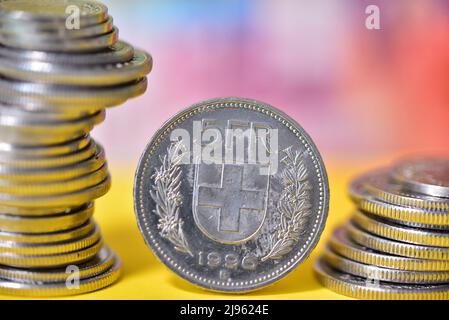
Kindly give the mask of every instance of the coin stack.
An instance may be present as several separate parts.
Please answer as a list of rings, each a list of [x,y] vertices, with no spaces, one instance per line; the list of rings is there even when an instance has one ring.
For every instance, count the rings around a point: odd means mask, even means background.
[[[341,294],[361,299],[449,299],[449,160],[441,158],[416,158],[398,162],[390,168],[375,170],[355,179],[349,187],[350,196],[358,209],[347,224],[335,230],[322,257],[315,264],[316,275],[323,285]]]
[[[103,242],[99,229],[92,217],[94,210],[93,201],[107,192],[111,183],[103,148],[88,135],[91,130],[105,119],[105,108],[120,104],[145,92],[147,84],[146,75],[151,71],[152,61],[149,55],[118,39],[118,32],[105,6],[95,1],[77,0],[73,1],[55,0],[1,0],[0,5],[0,293],[37,296],[49,296],[79,294],[107,287],[119,277],[120,261]]]

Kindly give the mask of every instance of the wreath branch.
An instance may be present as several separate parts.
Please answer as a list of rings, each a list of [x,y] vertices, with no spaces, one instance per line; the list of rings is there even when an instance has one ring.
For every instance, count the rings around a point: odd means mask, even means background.
[[[179,215],[181,206],[183,202],[183,198],[180,191],[181,185],[182,172],[179,165],[183,157],[182,149],[183,145],[181,141],[173,142],[168,148],[166,155],[160,157],[161,166],[157,168],[152,176],[154,183],[150,192],[150,196],[154,201],[156,206],[153,211],[159,218],[157,226],[161,236],[171,242],[176,250],[187,254],[193,256],[183,231],[183,222]]]
[[[293,246],[299,241],[300,236],[304,233],[307,220],[311,213],[310,192],[311,188],[308,180],[308,173],[303,160],[304,154],[297,151],[293,152],[291,146],[283,151],[285,155],[281,162],[286,166],[280,175],[281,181],[283,188],[277,206],[279,217],[273,232],[268,237],[268,253],[261,258],[262,261],[271,260],[277,260],[292,250]]]

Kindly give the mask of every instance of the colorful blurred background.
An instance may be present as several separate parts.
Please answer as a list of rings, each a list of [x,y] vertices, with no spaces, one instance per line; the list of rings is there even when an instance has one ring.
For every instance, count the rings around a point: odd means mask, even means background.
[[[449,2],[445,0],[403,0],[389,1],[331,0],[327,1],[289,0],[256,1],[220,0],[129,0],[105,0],[118,27],[122,38],[152,53],[154,60],[154,69],[149,79],[149,89],[145,96],[128,102],[126,106],[109,111],[108,120],[93,133],[106,147],[111,165],[135,167],[142,151],[155,130],[167,119],[181,109],[201,100],[222,96],[240,96],[262,100],[286,112],[299,122],[312,136],[326,161],[373,162],[422,151],[444,153],[449,151]],[[375,3],[380,9],[380,30],[368,30],[365,26],[365,7]]]
[[[112,191],[97,202],[96,216],[106,241],[122,258],[124,268],[123,279],[109,289],[78,298],[193,299],[231,298],[198,289],[179,278],[158,262],[144,243],[137,227],[133,211],[133,179],[139,157],[153,134],[170,116],[196,102],[220,96],[238,96],[262,100],[281,109],[296,119],[313,138],[325,161],[330,180],[331,200],[329,216],[321,241],[308,260],[278,284],[249,295],[234,297],[244,299],[340,299],[344,297],[323,288],[313,276],[313,262],[321,252],[334,227],[346,221],[354,207],[346,193],[347,183],[356,175],[376,166],[386,164],[403,155],[423,152],[449,154],[449,0],[397,0],[393,1],[331,0],[316,1],[304,0],[241,1],[233,0],[105,0],[120,30],[121,38],[149,51],[154,57],[154,68],[149,78],[149,87],[145,96],[129,101],[125,106],[110,110],[106,122],[95,130],[94,135],[105,147],[113,177]],[[380,8],[380,30],[369,30],[365,27],[366,7],[373,4]]]

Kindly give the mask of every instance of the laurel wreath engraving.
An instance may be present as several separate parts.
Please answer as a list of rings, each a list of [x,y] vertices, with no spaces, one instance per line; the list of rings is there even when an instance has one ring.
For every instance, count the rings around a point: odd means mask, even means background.
[[[167,149],[167,154],[160,158],[161,165],[157,168],[152,176],[154,183],[150,192],[151,198],[156,202],[156,207],[153,211],[159,218],[157,226],[161,236],[171,242],[176,250],[189,255],[193,257],[193,254],[184,235],[183,228],[183,221],[179,216],[180,208],[183,202],[183,198],[180,191],[181,185],[182,171],[179,165],[183,157],[182,151],[183,145],[181,141],[177,141],[172,143]]]
[[[292,147],[288,147],[284,151],[284,157],[281,161],[285,166],[280,175],[280,181],[282,185],[282,189],[280,197],[277,203],[277,212],[268,218],[267,225],[257,240],[258,244],[258,249],[255,253],[261,261],[274,260],[278,260],[293,249],[294,245],[299,241],[300,236],[304,233],[306,224],[311,212],[310,193],[311,187],[308,181],[308,175],[304,160],[305,154],[297,151],[293,152]]]

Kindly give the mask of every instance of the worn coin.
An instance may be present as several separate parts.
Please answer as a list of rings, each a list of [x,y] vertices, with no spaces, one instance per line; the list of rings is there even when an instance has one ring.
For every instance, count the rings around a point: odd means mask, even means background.
[[[197,285],[214,291],[239,292],[254,290],[279,280],[306,259],[318,241],[326,220],[329,200],[328,182],[325,168],[318,151],[307,133],[292,119],[269,105],[257,101],[239,98],[221,98],[200,103],[188,108],[172,118],[159,130],[149,143],[140,161],[135,180],[135,207],[139,227],[147,243],[163,263],[179,275]]]
[[[449,159],[441,158],[418,158],[410,160],[405,160],[398,164],[392,171],[392,177],[401,184],[404,188],[415,192],[433,196],[449,198]]]

